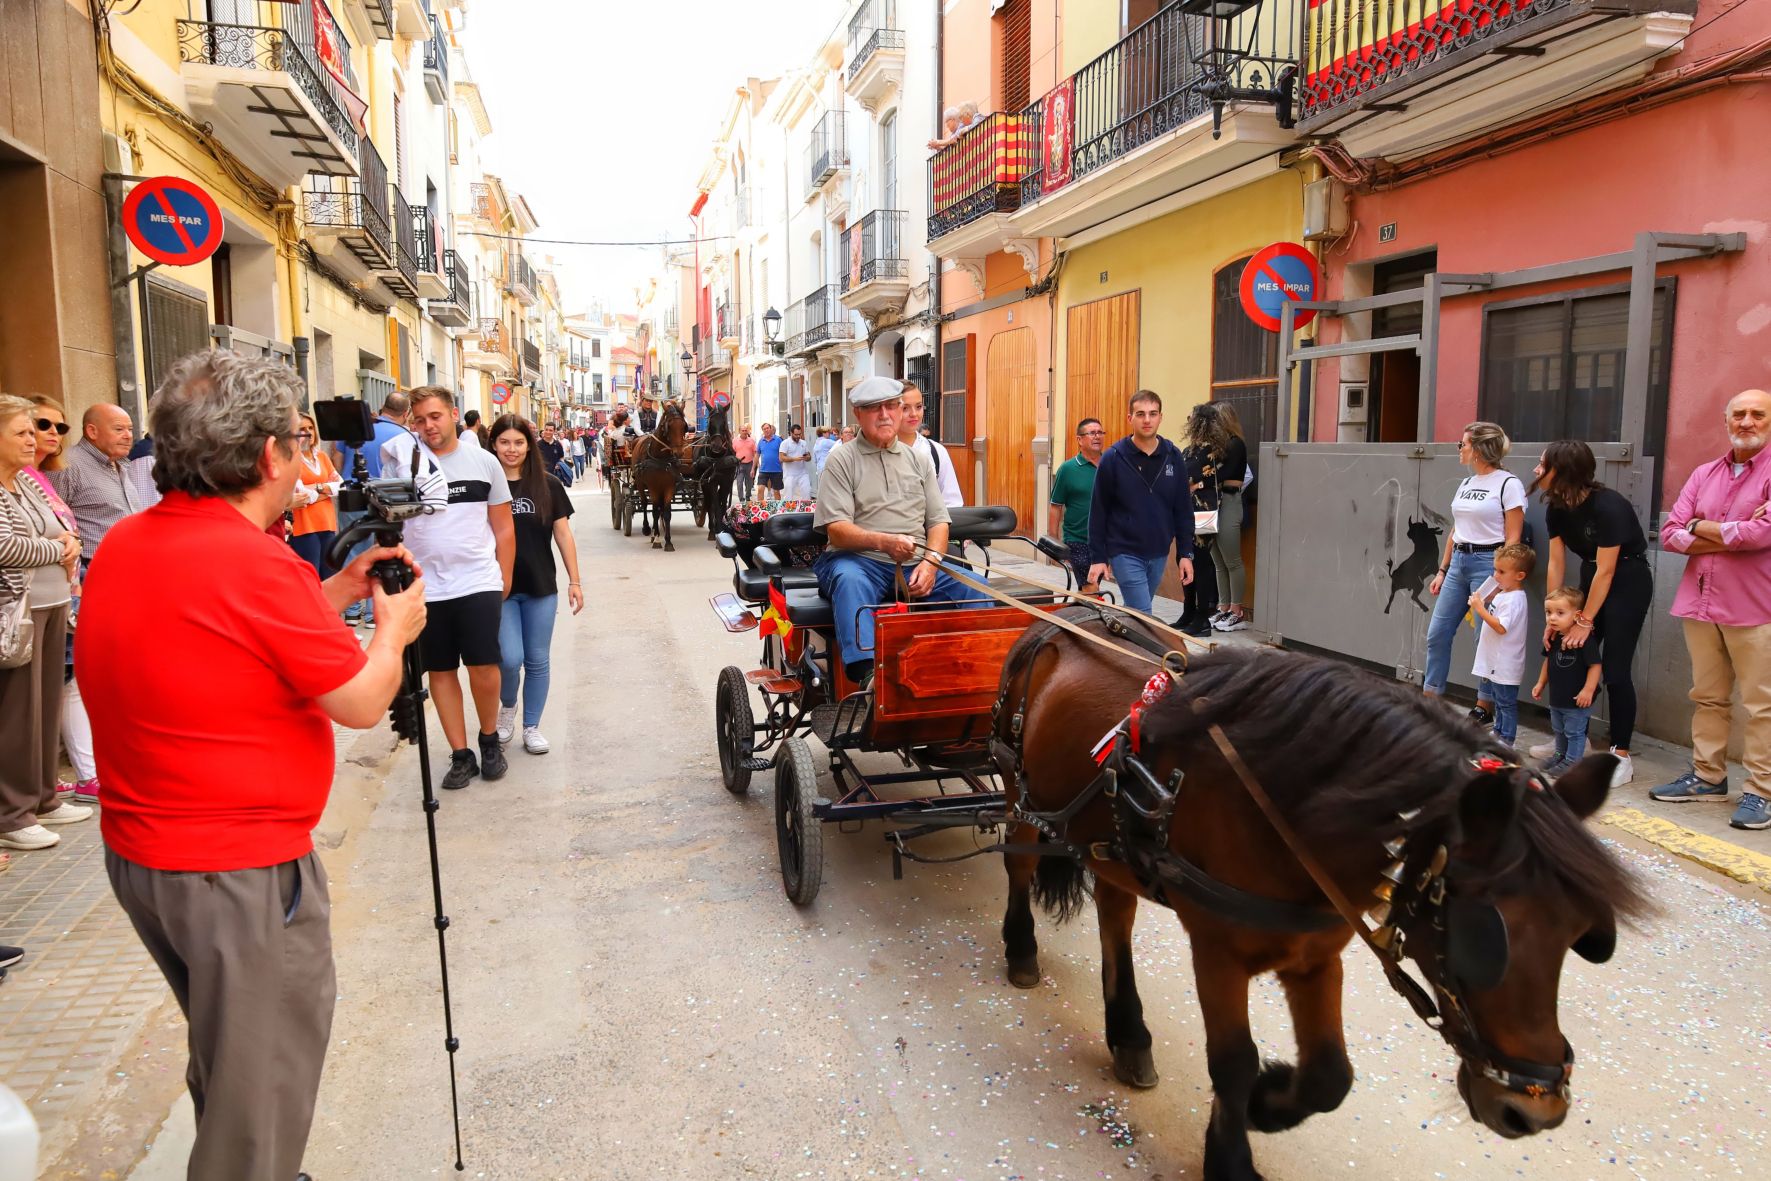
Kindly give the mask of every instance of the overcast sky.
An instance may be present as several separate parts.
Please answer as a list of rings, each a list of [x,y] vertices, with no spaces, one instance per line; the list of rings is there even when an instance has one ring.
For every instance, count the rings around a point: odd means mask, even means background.
[[[768,77],[807,60],[847,10],[841,0],[477,0],[469,8],[462,45],[493,122],[488,158],[507,186],[525,195],[541,225],[537,237],[628,240],[687,237],[695,187],[731,93],[748,76]],[[536,245],[531,257],[554,253],[568,310],[579,310],[591,297],[602,297],[614,312],[631,308],[634,287],[657,272],[659,249]]]

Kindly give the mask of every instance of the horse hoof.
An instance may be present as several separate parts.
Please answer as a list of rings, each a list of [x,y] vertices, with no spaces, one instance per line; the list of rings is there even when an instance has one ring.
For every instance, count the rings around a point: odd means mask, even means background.
[[[1121,1082],[1137,1089],[1149,1089],[1155,1087],[1159,1080],[1151,1050],[1147,1047],[1138,1048],[1116,1047],[1112,1050],[1114,1076]]]
[[[1039,986],[1043,978],[1036,959],[1019,962],[1010,961],[1007,967],[1007,979],[1015,988],[1030,989]]]
[[[675,548],[673,543],[667,542],[662,547],[665,552],[674,552]]]

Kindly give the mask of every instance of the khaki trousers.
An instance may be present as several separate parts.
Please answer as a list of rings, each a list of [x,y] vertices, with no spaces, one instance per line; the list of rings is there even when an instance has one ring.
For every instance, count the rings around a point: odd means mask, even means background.
[[[0,832],[10,832],[37,824],[37,815],[57,808],[55,788],[59,758],[59,728],[62,703],[68,605],[31,610],[34,628],[32,661],[20,667],[0,670]]]
[[[1692,688],[1689,695],[1695,706],[1692,727],[1695,771],[1709,782],[1725,781],[1733,695],[1738,688],[1746,716],[1743,760],[1747,773],[1746,790],[1771,799],[1771,624],[1743,627],[1731,627],[1686,619],[1682,622],[1692,665]]]
[[[116,896],[167,981],[189,1023],[187,1083],[195,1107],[197,1130],[187,1172],[189,1181],[295,1181],[311,1126],[333,1014],[336,990],[329,923],[330,907],[326,877],[315,853],[277,866],[224,872],[173,872],[148,869],[106,850],[106,867]]]

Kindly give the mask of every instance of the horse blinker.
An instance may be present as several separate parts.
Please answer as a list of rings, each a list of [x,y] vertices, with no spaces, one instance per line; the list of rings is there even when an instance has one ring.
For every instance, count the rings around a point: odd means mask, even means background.
[[[1616,941],[1616,929],[1595,927],[1587,932],[1574,942],[1572,950],[1583,959],[1590,963],[1598,964],[1607,963],[1615,951]]]

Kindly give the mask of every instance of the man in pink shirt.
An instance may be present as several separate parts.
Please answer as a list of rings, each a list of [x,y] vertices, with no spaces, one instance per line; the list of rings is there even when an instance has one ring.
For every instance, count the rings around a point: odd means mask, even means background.
[[[750,499],[753,484],[757,444],[751,434],[751,427],[747,423],[740,428],[738,436],[734,441],[734,448],[739,464],[736,478],[737,482],[737,500],[741,503]]]
[[[1771,517],[1765,512],[1771,498],[1771,392],[1749,389],[1729,401],[1724,419],[1731,446],[1729,453],[1696,469],[1685,484],[1660,533],[1662,548],[1689,556],[1671,613],[1682,620],[1692,667],[1694,715],[1692,723],[1693,765],[1684,775],[1650,792],[1651,798],[1668,803],[1727,799],[1726,759],[1733,695],[1738,688],[1747,719],[1743,746],[1747,781],[1730,824],[1741,829],[1771,829]]]

